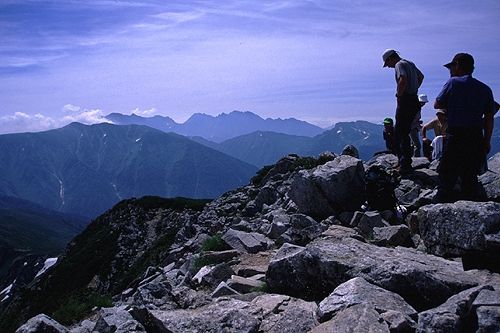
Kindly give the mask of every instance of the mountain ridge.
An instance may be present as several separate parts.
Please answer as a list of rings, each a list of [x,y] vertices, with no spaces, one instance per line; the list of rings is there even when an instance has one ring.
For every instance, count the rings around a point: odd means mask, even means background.
[[[36,133],[25,133],[0,135],[0,166],[4,171],[0,176],[0,194],[17,197],[38,203],[51,209],[91,216],[102,213],[121,199],[144,195],[181,196],[200,198],[210,198],[247,182],[257,169],[255,167],[173,133],[166,133],[143,125],[117,125],[107,124],[85,125],[78,123],[72,123],[62,128]]]

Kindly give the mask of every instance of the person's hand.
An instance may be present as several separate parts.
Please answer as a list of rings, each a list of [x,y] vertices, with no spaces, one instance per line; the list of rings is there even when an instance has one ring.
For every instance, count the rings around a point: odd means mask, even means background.
[[[427,138],[423,138],[422,141],[425,143],[430,143],[431,141],[431,140]]]

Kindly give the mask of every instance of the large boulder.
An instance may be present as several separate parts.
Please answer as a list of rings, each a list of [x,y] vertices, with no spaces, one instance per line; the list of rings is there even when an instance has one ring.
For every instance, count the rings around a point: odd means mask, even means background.
[[[483,203],[467,201],[459,201],[454,203],[448,204],[427,205],[418,210],[417,215],[421,237],[426,247],[430,253],[442,256],[461,256],[476,252],[478,259],[481,259],[481,252],[488,256],[488,252],[497,252],[497,240],[500,229],[500,203],[488,202]]]
[[[297,173],[292,182],[289,196],[296,205],[300,212],[318,219],[323,219],[337,212],[349,210],[353,211],[359,208],[364,201],[364,168],[361,160],[355,158],[350,156],[342,155],[327,163],[319,166],[311,170],[302,170]]]
[[[150,310],[143,308],[135,308],[130,312],[136,319],[144,325],[147,331],[156,332],[171,332],[175,333],[188,332],[197,332],[201,333],[210,332],[235,332],[250,333],[257,332],[260,324],[260,321],[252,315],[247,302],[224,297],[220,297],[215,299],[211,304],[195,309],[186,309],[170,311]]]
[[[46,333],[66,333],[68,332],[67,328],[63,326],[55,320],[44,314],[40,314],[30,319],[24,324],[16,330],[16,333],[39,333],[41,332]]]
[[[478,332],[495,332],[499,329],[500,325],[500,290],[490,290],[486,288],[481,290],[474,301],[472,307],[475,312],[477,318],[477,322]]]
[[[259,332],[274,333],[297,333],[306,332],[318,325],[316,315],[317,305],[313,302],[307,302],[303,300],[291,298],[283,295],[267,294],[259,296],[252,300],[251,305],[259,308],[262,315],[262,320],[259,328]]]
[[[267,282],[271,290],[310,300],[321,300],[331,293],[338,285],[358,276],[377,286],[396,293],[403,297],[408,303],[418,310],[427,309],[443,303],[446,299],[460,291],[477,285],[477,278],[468,273],[463,271],[460,263],[419,252],[410,248],[397,247],[393,249],[380,247],[362,242],[352,238],[339,238],[323,236],[303,247],[287,244],[283,245],[272,259],[266,276]]]
[[[96,324],[93,330],[101,333],[127,333],[146,332],[143,326],[132,317],[130,313],[123,308],[119,307],[114,307],[112,308],[103,308],[99,310],[98,315],[98,319]]]
[[[330,320],[318,326],[309,332],[310,333],[352,332],[361,333],[390,333],[388,324],[381,319],[379,313],[371,306],[367,304],[356,304],[341,311],[334,317]]]
[[[497,153],[488,160],[488,171],[479,177],[479,180],[483,187],[485,196],[492,201],[500,202],[500,153]]]
[[[416,318],[417,314],[416,310],[412,307],[400,296],[392,292],[388,291],[368,282],[364,279],[360,277],[356,277],[340,285],[326,298],[319,303],[318,314],[321,321],[325,321],[330,319],[338,312],[357,304],[368,304],[375,308],[379,313],[386,312],[390,310],[397,311],[409,316]]]
[[[474,301],[480,292],[485,289],[492,289],[491,287],[485,286],[479,286],[461,292],[451,297],[443,304],[436,308],[425,311],[420,313],[418,321],[417,332],[465,332],[470,331],[476,326],[474,323],[475,318],[472,305]]]
[[[295,333],[306,332],[318,325],[316,318],[317,305],[313,302],[309,302],[299,299],[295,299],[285,295],[266,294],[254,297],[251,301],[239,300],[235,298],[223,297],[216,298],[212,303],[196,309],[167,311],[158,311],[141,308],[132,309],[133,316],[145,326],[147,331],[181,333],[185,332],[202,333],[234,332],[251,333],[261,332],[272,333]]]

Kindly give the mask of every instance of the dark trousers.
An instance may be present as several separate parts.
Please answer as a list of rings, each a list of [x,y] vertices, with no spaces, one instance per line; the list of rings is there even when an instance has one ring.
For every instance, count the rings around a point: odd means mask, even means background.
[[[481,128],[449,128],[446,135],[446,139],[444,143],[443,154],[438,168],[439,180],[438,190],[436,198],[436,202],[451,202],[462,199],[469,200],[477,200],[478,196],[478,180],[477,176],[480,164],[483,158],[483,134]],[[459,194],[453,191],[459,176],[461,180],[461,190]]]
[[[411,158],[413,154],[409,136],[412,122],[421,107],[418,101],[417,95],[404,95],[399,98],[396,112],[395,135],[397,154],[399,159],[400,167],[410,169],[412,161]]]

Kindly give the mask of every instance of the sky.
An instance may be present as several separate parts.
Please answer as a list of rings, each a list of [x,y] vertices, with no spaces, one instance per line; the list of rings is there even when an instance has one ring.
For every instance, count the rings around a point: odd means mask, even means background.
[[[113,112],[146,116],[159,115],[168,116],[182,123],[194,113],[203,113],[215,116],[235,110],[253,112],[264,118],[295,118],[326,127],[340,121],[364,120],[380,123],[384,117],[395,115],[395,88],[394,69],[382,68],[381,55],[386,48],[397,49],[403,58],[413,61],[426,76],[419,92],[427,94],[430,101],[421,112],[424,120],[434,117],[432,102],[450,75],[442,65],[450,61],[456,52],[468,52],[474,56],[476,63],[475,77],[489,85],[498,101],[500,93],[500,0],[411,1],[307,0],[285,1],[139,0],[0,0],[0,133],[37,131],[60,127],[74,121],[90,124],[105,121],[104,116]]]

